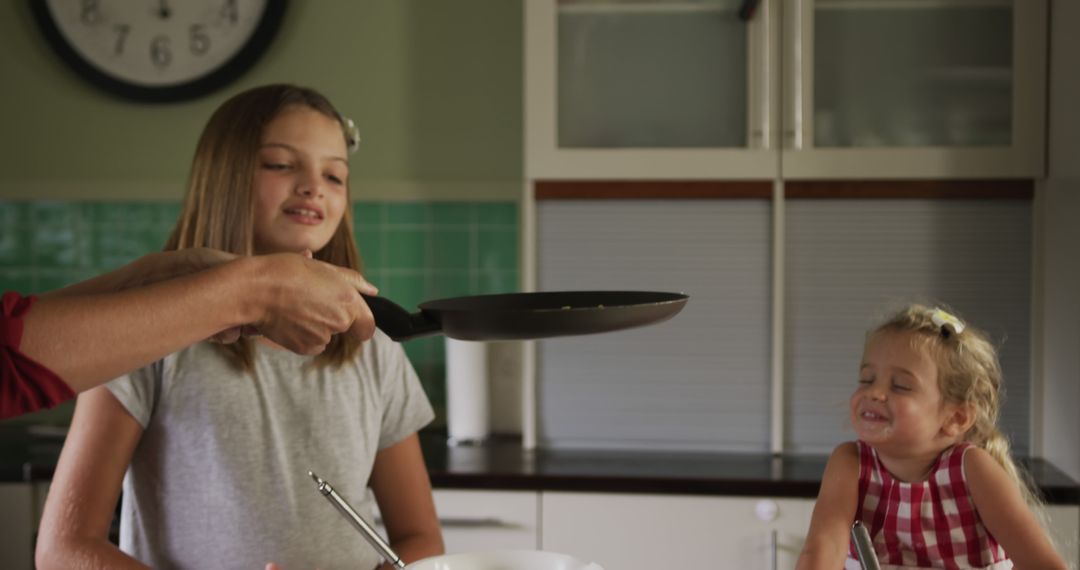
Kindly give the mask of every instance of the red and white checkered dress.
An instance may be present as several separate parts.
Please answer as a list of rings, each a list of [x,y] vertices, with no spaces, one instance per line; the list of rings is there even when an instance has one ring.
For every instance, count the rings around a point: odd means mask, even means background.
[[[1014,567],[1003,550],[982,523],[976,511],[968,489],[963,467],[963,457],[970,444],[962,443],[943,451],[936,461],[925,481],[908,483],[897,480],[884,468],[873,447],[858,440],[860,462],[858,518],[868,529],[882,569],[918,568],[971,569],[1003,570]],[[861,569],[852,543],[845,566],[846,570]]]

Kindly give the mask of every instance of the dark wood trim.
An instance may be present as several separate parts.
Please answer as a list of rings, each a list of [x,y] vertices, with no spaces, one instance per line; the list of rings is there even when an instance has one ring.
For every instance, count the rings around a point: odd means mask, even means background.
[[[1032,200],[1034,195],[1034,180],[1019,180],[897,180],[863,181],[838,180],[832,181],[785,181],[785,197],[789,199],[991,199]]]
[[[1029,179],[1014,180],[992,179],[986,180],[840,180],[785,181],[785,197],[789,199],[989,199],[1032,200],[1034,196],[1034,181]],[[621,199],[646,200],[725,199],[772,199],[772,181],[683,181],[663,180],[651,181],[571,180],[563,181],[539,180],[534,182],[535,200],[598,200]]]
[[[545,181],[541,180],[534,183],[535,196],[536,200],[575,200],[620,199],[648,200],[653,199],[675,200],[680,199],[772,199],[773,181],[673,181],[669,180],[651,181]]]

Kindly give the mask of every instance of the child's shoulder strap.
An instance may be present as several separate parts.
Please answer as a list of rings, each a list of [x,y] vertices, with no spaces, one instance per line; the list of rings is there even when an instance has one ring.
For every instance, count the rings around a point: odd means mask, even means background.
[[[876,454],[872,446],[861,440],[856,440],[858,451],[860,469],[859,478],[860,482],[871,478],[877,459]]]
[[[969,442],[960,442],[943,451],[939,459],[938,468],[945,468],[958,469],[962,467],[966,451],[974,446]]]
[[[856,440],[858,451],[859,462],[858,495],[858,504],[856,512],[856,518],[861,519],[864,501],[868,492],[870,483],[873,477],[873,472],[876,460],[876,456],[872,447],[868,444],[861,440]]]

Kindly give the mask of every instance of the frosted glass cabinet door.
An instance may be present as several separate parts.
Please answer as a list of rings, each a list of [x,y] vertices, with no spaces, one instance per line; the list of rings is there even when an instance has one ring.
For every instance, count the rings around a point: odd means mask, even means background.
[[[676,2],[647,2],[564,0],[558,2],[557,144],[561,148],[695,148],[744,147],[748,145],[748,25],[737,13],[742,0],[707,0]]]
[[[1041,0],[789,0],[789,30],[805,57],[790,64],[790,117],[786,117],[789,149],[829,151],[840,157],[845,150],[865,151],[868,168],[948,175],[948,168],[969,169],[968,175],[1034,176],[1041,167],[1046,16],[1046,3]],[[819,166],[827,165],[828,152],[816,155]],[[862,161],[849,158],[857,169]],[[934,148],[937,156],[924,154]]]
[[[748,2],[744,0],[531,0],[525,3],[527,168],[534,178],[585,177],[699,177],[770,178],[775,172],[776,157],[767,151],[779,130],[769,112],[774,95],[775,67],[769,64],[779,45],[767,38],[774,0]],[[756,150],[763,154],[757,171],[716,164],[720,160]],[[573,173],[575,159],[586,172]]]
[[[814,147],[1009,146],[1012,132],[1012,5],[1008,2],[953,3],[930,2],[840,2],[827,0],[816,3],[814,43]]]

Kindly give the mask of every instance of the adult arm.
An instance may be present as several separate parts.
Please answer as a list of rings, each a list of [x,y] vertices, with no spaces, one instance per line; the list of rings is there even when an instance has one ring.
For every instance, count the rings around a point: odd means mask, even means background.
[[[57,297],[86,294],[109,293],[152,284],[218,266],[241,257],[235,254],[214,249],[201,247],[180,250],[150,253],[112,271],[72,284],[60,289],[42,293],[39,297]]]
[[[142,432],[140,425],[104,386],[79,396],[71,426],[54,475],[41,521],[35,556],[36,567],[40,569],[111,569],[148,568],[121,551],[108,540],[108,532],[120,491],[123,477]]]
[[[796,565],[797,570],[834,570],[844,566],[850,543],[850,532],[858,502],[858,484],[859,464],[858,449],[855,443],[847,442],[837,447],[828,460],[814,509],[807,538]]]
[[[382,450],[377,453],[369,483],[378,504],[392,548],[407,563],[444,553],[444,546],[432,495],[431,485],[422,454],[418,437],[415,433],[403,440]],[[378,570],[393,570],[391,565],[385,564]]]
[[[249,324],[269,339],[293,351],[304,354],[321,353],[334,333],[347,332],[365,340],[374,333],[374,319],[359,292],[376,292],[358,273],[293,254],[274,255],[240,258],[203,270],[175,277],[160,267],[161,258],[147,260],[160,264],[144,272],[137,266],[41,297],[24,317],[21,353],[52,370],[76,392],[83,391],[221,332]],[[130,283],[133,275],[164,278],[156,282],[115,291],[118,284]]]
[[[1034,569],[1067,569],[1066,564],[1055,550],[1045,532],[1028,506],[1019,488],[1001,465],[986,451],[976,446],[966,450],[964,457],[964,470],[970,493],[978,514],[986,528],[1003,548],[1017,570]]]

